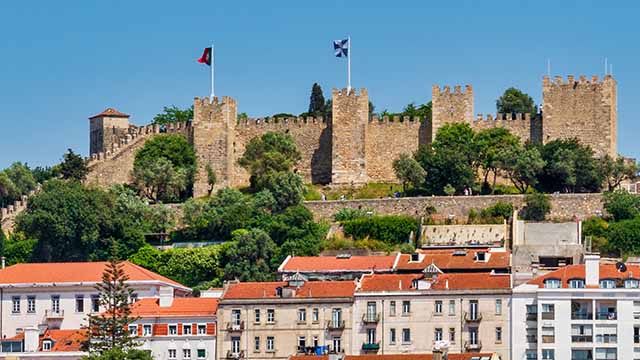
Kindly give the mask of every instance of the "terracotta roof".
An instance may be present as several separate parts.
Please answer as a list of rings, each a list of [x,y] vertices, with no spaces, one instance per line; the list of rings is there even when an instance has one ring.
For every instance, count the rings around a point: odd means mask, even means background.
[[[114,108],[108,108],[106,109],[100,113],[90,117],[89,119],[106,116],[109,117],[125,117],[127,118],[131,116],[129,115],[121,112]]]
[[[63,330],[57,329],[47,329],[45,333],[39,336],[39,346],[38,351],[42,351],[42,344],[43,340],[53,340],[53,346],[50,351],[53,352],[75,352],[82,351],[82,345],[87,337],[86,330],[82,329],[67,329]],[[2,341],[13,341],[24,340],[24,331],[10,338],[4,339]]]
[[[401,254],[400,258],[396,267],[398,271],[403,271],[422,270],[432,263],[444,272],[456,270],[475,270],[508,269],[510,266],[510,253],[508,250],[504,251],[492,251],[487,248],[473,248],[471,249],[420,249],[416,251],[421,255],[421,261],[411,262],[411,254]],[[488,256],[487,262],[476,261],[475,256],[477,252],[485,252]],[[465,255],[454,255],[455,252]]]
[[[432,283],[430,289],[437,290],[455,290],[510,289],[510,274],[474,273],[447,273],[438,275]],[[423,278],[423,274],[373,274],[362,276],[361,285],[358,291],[365,292],[390,291],[398,291],[417,290],[413,285],[413,280],[418,280]]]
[[[173,299],[171,306],[167,307],[160,307],[158,298],[148,298],[137,300],[132,309],[132,316],[144,318],[153,317],[215,317],[218,304],[218,298],[199,298],[187,297],[183,298],[177,297]]]
[[[387,354],[383,355],[375,354],[367,354],[363,355],[348,355],[344,356],[344,360],[433,360],[433,354]],[[457,354],[449,353],[447,360],[461,360],[484,359],[489,359],[495,354],[491,353],[467,353]],[[289,360],[328,360],[329,356],[327,355],[294,355],[289,358]]]
[[[349,281],[308,281],[302,286],[295,289],[295,298],[326,298],[347,297],[352,298],[355,290],[355,282]],[[287,282],[245,282],[241,283],[230,284],[228,288],[223,295],[221,299],[252,299],[279,298],[276,293],[276,288],[287,288]]]
[[[4,269],[0,270],[0,286],[9,285],[26,284],[26,285],[46,283],[77,283],[82,282],[93,283],[100,282],[107,262],[71,262],[69,263],[23,263],[10,266]],[[155,281],[162,282],[177,287],[188,289],[184,286],[174,281],[125,260],[122,265],[124,271],[129,277],[129,281]]]
[[[563,288],[568,288],[568,282],[572,279],[585,279],[585,267],[584,263],[579,265],[569,265],[535,278],[526,283],[536,285],[543,288],[545,279],[559,279]],[[627,269],[624,273],[617,271],[615,264],[607,264],[599,263],[599,270],[600,280],[609,279],[615,279],[622,280],[630,278],[640,279],[640,265],[627,265]]]
[[[342,258],[334,256],[310,256],[290,257],[285,260],[278,270],[281,272],[329,272],[352,271],[367,271],[371,270],[380,271],[392,271],[396,255],[390,255],[388,256],[353,256],[346,258]]]

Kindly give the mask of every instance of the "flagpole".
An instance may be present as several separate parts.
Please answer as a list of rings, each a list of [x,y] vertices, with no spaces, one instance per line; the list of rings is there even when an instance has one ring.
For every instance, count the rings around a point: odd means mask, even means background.
[[[214,46],[212,43],[211,48],[211,64],[210,68],[211,72],[211,88],[210,101],[213,102],[213,99],[215,95],[214,88]]]
[[[350,92],[351,88],[351,82],[350,61],[352,53],[352,50],[350,36],[348,36],[348,51],[347,56],[348,62],[347,60],[348,74],[348,93]]]

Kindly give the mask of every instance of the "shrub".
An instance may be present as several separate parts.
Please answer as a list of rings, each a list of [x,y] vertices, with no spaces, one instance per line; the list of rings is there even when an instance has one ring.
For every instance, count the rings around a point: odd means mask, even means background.
[[[383,241],[388,244],[399,244],[406,243],[411,233],[417,231],[418,224],[416,219],[406,216],[374,216],[372,217],[360,218],[353,220],[343,222],[344,231],[345,235],[350,236],[357,240],[369,237],[378,240]]]
[[[356,208],[358,209],[350,208],[343,208],[335,213],[333,217],[335,222],[341,222],[348,221],[371,216],[374,212],[368,208]]]
[[[640,236],[640,216],[634,219],[621,221],[610,224],[609,229],[609,235],[608,237],[610,248],[618,251],[622,256],[640,253],[640,242],[637,241]]]
[[[613,192],[605,193],[604,198],[604,208],[612,218],[616,221],[632,219],[640,215],[640,196],[631,194],[624,190],[618,190]]]
[[[541,221],[545,220],[546,215],[550,212],[551,208],[551,204],[549,199],[549,195],[541,193],[534,193],[526,196],[525,201],[526,204],[523,210],[523,218],[526,220]]]
[[[501,217],[505,219],[509,219],[512,215],[513,211],[513,205],[510,203],[499,201],[493,205],[484,209],[480,213],[480,217],[485,218],[494,218]]]

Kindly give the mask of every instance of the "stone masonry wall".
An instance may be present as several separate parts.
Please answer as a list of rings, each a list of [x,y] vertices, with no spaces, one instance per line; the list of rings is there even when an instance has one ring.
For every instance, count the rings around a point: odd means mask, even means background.
[[[434,139],[438,129],[448,123],[472,122],[474,115],[474,106],[473,89],[471,85],[466,85],[464,93],[461,89],[461,86],[454,86],[454,90],[452,94],[449,86],[445,86],[441,89],[437,84],[432,87],[432,136],[431,140]]]
[[[499,113],[494,117],[490,114],[486,116],[478,114],[476,119],[470,124],[474,131],[480,131],[492,128],[505,128],[520,138],[522,142],[530,141],[534,143],[538,143],[542,141],[542,121],[541,117],[534,117],[532,118],[530,114],[503,114]]]
[[[543,80],[543,111],[544,121],[542,142],[546,143],[552,140],[577,137],[584,144],[590,145],[598,157],[607,154],[617,157],[617,104],[616,81],[608,74],[603,81],[598,81],[598,76],[593,76],[590,82],[585,76],[581,76],[577,81],[570,74],[565,81],[558,75],[553,82],[547,76]]]
[[[509,202],[513,204],[515,209],[521,209],[524,205],[524,195],[498,195],[494,196],[458,196],[414,197],[394,199],[378,199],[339,201],[310,201],[304,203],[314,215],[317,220],[329,220],[339,210],[343,208],[363,208],[372,209],[376,214],[387,215],[425,216],[425,209],[429,206],[435,207],[438,213],[446,216],[450,214],[457,218],[466,217],[471,209],[482,209],[490,206],[499,201]],[[571,219],[576,215],[583,219],[603,211],[602,194],[550,194],[552,206],[551,212],[548,217],[558,219]]]

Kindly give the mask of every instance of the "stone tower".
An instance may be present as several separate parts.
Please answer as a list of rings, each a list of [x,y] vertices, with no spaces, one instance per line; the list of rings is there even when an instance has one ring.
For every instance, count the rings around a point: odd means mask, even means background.
[[[359,184],[366,183],[368,179],[366,170],[365,155],[366,132],[369,119],[369,102],[367,89],[362,88],[359,93],[354,88],[349,91],[333,89],[333,99],[331,131],[332,135],[332,166],[331,183],[336,184]]]
[[[441,90],[437,84],[432,87],[432,121],[431,142],[434,139],[439,128],[448,123],[472,122],[474,118],[474,107],[473,90],[471,85],[466,85],[463,93],[460,86],[454,86],[454,90],[452,94],[448,85]]]
[[[556,139],[577,138],[584,144],[591,146],[597,156],[608,154],[613,157],[617,156],[617,84],[611,75],[606,75],[603,81],[599,81],[597,76],[593,76],[590,81],[584,76],[580,76],[577,81],[571,74],[565,82],[561,76],[557,76],[553,82],[548,76],[543,79],[543,103],[542,107],[543,119],[543,144]]]
[[[119,143],[120,139],[127,135],[129,127],[129,115],[123,113],[113,108],[107,108],[102,112],[89,118],[90,124],[90,154],[106,153],[108,151],[112,151],[112,145]]]
[[[234,161],[235,131],[237,120],[237,104],[235,100],[229,97],[223,97],[221,102],[216,96],[211,102],[209,98],[194,98],[193,141],[197,162],[196,178],[194,184],[194,197],[207,196],[209,188],[206,168],[208,164],[214,171],[217,179],[216,188],[233,186],[234,168],[237,166]]]

